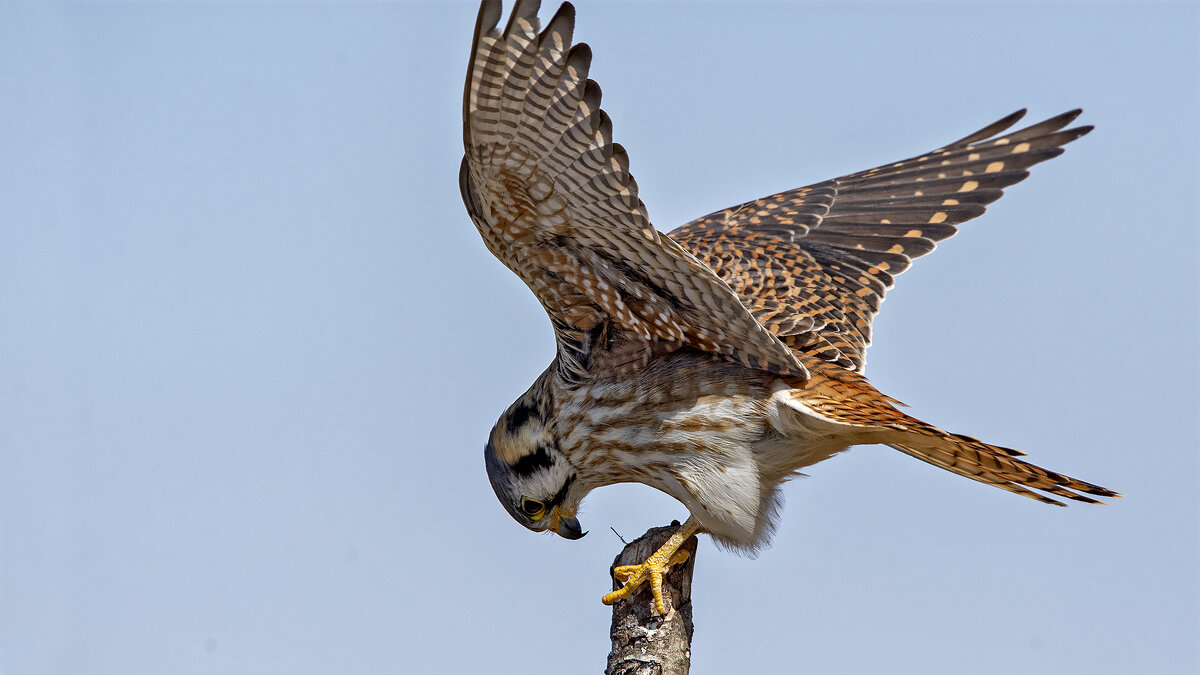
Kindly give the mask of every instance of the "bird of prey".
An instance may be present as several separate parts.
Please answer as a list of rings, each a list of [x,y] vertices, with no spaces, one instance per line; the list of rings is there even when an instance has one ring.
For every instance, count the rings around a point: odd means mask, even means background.
[[[896,277],[1028,174],[1028,168],[1058,154],[1093,127],[1072,125],[1078,109],[1012,132],[1024,110],[926,154],[763,198],[707,215],[662,235],[650,222],[622,146],[614,142],[598,84],[588,78],[591,51],[585,43],[572,44],[575,10],[565,2],[542,28],[536,1],[518,1],[502,29],[500,1],[484,0],[478,14],[464,93],[464,156],[459,177],[464,204],[488,249],[530,287],[550,317],[558,350],[551,364],[501,416],[484,447],[486,471],[502,506],[524,527],[576,539],[584,534],[575,515],[583,496],[604,485],[634,481],[657,488],[682,502],[691,514],[673,537],[644,563],[614,570],[625,586],[602,599],[611,605],[648,580],[662,613],[661,574],[686,556],[680,545],[697,531],[732,549],[752,552],[768,543],[778,514],[780,485],[802,469],[858,444],[883,444],[957,474],[1050,504],[1118,496],[1116,492],[1027,463],[1019,452],[941,429],[903,413],[895,400],[875,389],[861,374],[873,318]]]

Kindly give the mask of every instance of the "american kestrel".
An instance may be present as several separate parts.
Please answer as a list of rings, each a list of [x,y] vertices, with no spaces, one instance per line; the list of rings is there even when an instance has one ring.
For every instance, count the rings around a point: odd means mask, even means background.
[[[610,605],[649,580],[658,612],[665,611],[660,590],[663,571],[681,559],[678,547],[698,531],[733,549],[752,551],[768,544],[778,514],[780,485],[800,470],[858,444],[884,444],[954,473],[1048,503],[1062,505],[1055,497],[1090,503],[1115,492],[1026,463],[1019,452],[942,430],[897,410],[898,402],[876,390],[861,374],[873,318],[896,276],[1027,175],[1028,167],[1063,153],[1063,146],[1091,131],[1090,125],[1065,129],[1081,113],[1078,109],[1012,132],[1024,110],[924,155],[748,202],[692,221],[665,235],[654,229],[638,194],[625,149],[612,141],[612,123],[600,105],[600,87],[588,77],[591,49],[572,42],[575,8],[564,2],[542,30],[536,1],[518,1],[502,31],[500,1],[484,0],[479,11],[464,95],[464,156],[459,177],[464,204],[490,251],[530,286],[551,319],[558,349],[553,362],[492,428],[484,453],[487,472],[500,503],[524,527],[576,539],[584,534],[575,515],[583,496],[601,485],[638,481],[682,501],[691,514],[673,538],[643,564],[615,570],[625,586],[602,599]]]

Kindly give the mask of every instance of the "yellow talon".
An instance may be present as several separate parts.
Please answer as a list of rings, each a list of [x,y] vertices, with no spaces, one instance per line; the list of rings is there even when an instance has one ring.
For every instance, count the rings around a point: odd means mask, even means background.
[[[664,544],[643,563],[635,565],[620,566],[613,569],[613,577],[624,584],[620,589],[607,593],[602,599],[603,604],[611,605],[620,600],[629,598],[642,584],[650,580],[654,601],[654,608],[658,614],[666,614],[666,609],[662,591],[662,578],[672,566],[685,562],[689,556],[688,552],[679,548],[698,530],[698,526],[690,517]]]

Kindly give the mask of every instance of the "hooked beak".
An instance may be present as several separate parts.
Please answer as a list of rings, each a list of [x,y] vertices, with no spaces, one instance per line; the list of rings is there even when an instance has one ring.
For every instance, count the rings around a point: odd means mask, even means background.
[[[588,534],[582,530],[579,521],[574,517],[561,517],[558,522],[557,533],[564,538],[570,540],[577,540]]]

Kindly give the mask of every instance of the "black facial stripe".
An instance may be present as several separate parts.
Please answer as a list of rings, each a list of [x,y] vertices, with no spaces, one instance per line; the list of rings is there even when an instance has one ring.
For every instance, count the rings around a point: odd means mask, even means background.
[[[512,465],[512,471],[518,476],[524,478],[553,465],[554,460],[544,446],[538,448],[536,451],[521,458],[517,462]]]
[[[552,508],[560,505],[565,499],[568,491],[577,476],[573,472],[566,480],[561,488],[547,504],[547,509]]]
[[[526,404],[520,404],[513,410],[506,423],[506,428],[509,434],[515,434],[520,428],[526,424],[531,417],[536,415],[536,409]]]

